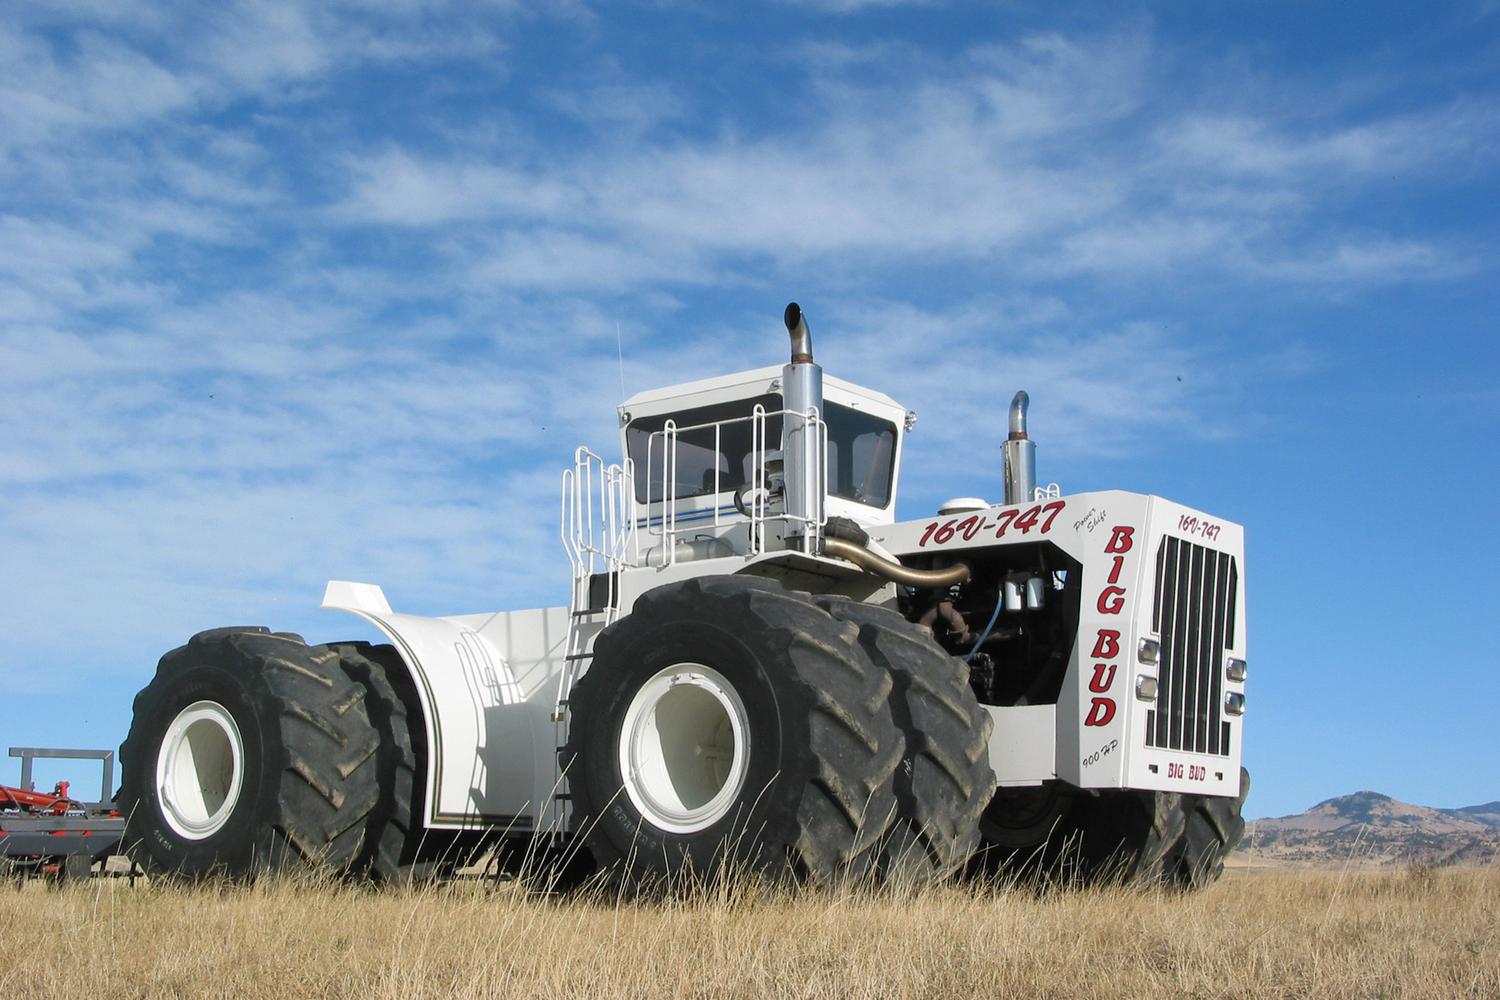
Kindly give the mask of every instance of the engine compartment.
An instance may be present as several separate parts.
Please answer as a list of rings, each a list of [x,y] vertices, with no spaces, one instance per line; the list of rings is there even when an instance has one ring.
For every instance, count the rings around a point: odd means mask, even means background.
[[[972,570],[969,581],[952,587],[932,589],[898,588],[898,605],[905,618],[931,629],[938,643],[952,655],[969,662],[971,686],[982,705],[1009,706],[1056,704],[1078,631],[1082,565],[1050,541],[964,550],[961,559]],[[915,568],[942,569],[960,560],[954,556],[936,554],[904,561]]]

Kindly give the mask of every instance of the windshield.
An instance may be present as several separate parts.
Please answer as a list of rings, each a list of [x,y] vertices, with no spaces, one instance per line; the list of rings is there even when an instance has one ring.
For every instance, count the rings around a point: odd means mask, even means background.
[[[885,507],[890,502],[896,433],[893,423],[867,413],[830,403],[824,407],[828,429],[829,494],[876,507]]]
[[[636,501],[643,503],[662,501],[662,439],[650,440],[672,418],[678,427],[696,427],[678,433],[674,487],[677,500],[733,491],[751,481],[753,474],[753,421],[748,419],[758,404],[766,411],[767,448],[780,448],[782,421],[779,411],[783,405],[780,395],[768,394],[755,398],[637,419],[626,430],[627,452],[636,469]],[[897,429],[889,421],[834,403],[825,403],[824,411],[828,430],[829,494],[876,507],[885,507],[890,501]]]

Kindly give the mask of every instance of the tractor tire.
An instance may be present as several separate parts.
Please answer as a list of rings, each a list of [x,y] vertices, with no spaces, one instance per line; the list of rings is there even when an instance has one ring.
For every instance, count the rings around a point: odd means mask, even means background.
[[[412,865],[420,833],[420,823],[414,823],[415,809],[420,807],[417,778],[418,764],[410,721],[415,718],[420,727],[422,716],[412,681],[396,649],[388,644],[375,645],[359,642],[330,644],[328,648],[337,654],[342,672],[364,689],[364,708],[379,739],[376,767],[379,800],[368,816],[363,846],[352,864],[352,871],[364,874],[377,883],[396,882],[413,876]]]
[[[973,872],[985,875],[1004,874],[1014,876],[1035,873],[1045,860],[1049,842],[1066,836],[1066,820],[1080,791],[1066,782],[1048,781],[1040,785],[999,788],[981,815],[980,826],[983,856]]]
[[[966,863],[980,844],[980,816],[995,791],[995,778],[987,753],[994,720],[980,705],[968,682],[968,666],[939,647],[927,629],[910,622],[897,611],[833,596],[821,596],[815,601],[836,619],[859,627],[859,643],[872,662],[890,673],[894,681],[891,699],[893,717],[905,740],[905,755],[896,775],[897,818],[880,848],[880,873],[888,880],[918,884],[944,879]]]
[[[369,818],[377,803],[378,738],[365,711],[365,690],[343,674],[337,653],[255,627],[205,631],[161,658],[155,678],[135,698],[133,723],[121,750],[122,783],[118,807],[127,818],[126,847],[148,870],[197,878],[214,875],[247,879],[269,871],[315,867],[344,873],[359,856]]]
[[[776,880],[830,882],[864,874],[895,812],[894,773],[902,758],[902,739],[890,712],[891,674],[871,663],[857,642],[857,628],[835,620],[809,598],[764,578],[712,576],[666,585],[642,595],[631,613],[598,635],[592,665],[570,694],[570,736],[561,760],[570,786],[575,824],[604,876],[632,889],[672,888],[672,879],[746,873]]]
[[[1196,889],[1206,887],[1222,875],[1225,859],[1238,845],[1243,837],[1245,826],[1242,814],[1243,806],[1250,789],[1250,778],[1247,769],[1241,768],[1240,794],[1236,797],[1191,795],[1183,797],[1185,830],[1175,852],[1172,874],[1174,881],[1182,887]]]
[[[1180,794],[1131,790],[1094,792],[1080,791],[1055,835],[1048,841],[1044,858],[1047,875],[1082,884],[1117,883],[1145,885],[1170,885],[1176,882],[1177,849],[1187,825]]]

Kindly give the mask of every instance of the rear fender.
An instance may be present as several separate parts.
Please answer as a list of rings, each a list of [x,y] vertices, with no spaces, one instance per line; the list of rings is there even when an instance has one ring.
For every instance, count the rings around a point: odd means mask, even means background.
[[[481,828],[504,832],[529,832],[555,822],[556,762],[549,750],[556,737],[550,717],[555,697],[555,670],[565,650],[567,611],[562,608],[456,617],[428,617],[394,612],[378,585],[334,581],[329,583],[321,606],[351,613],[374,625],[390,640],[409,673],[420,701],[427,746],[425,795],[421,813],[429,828]]]

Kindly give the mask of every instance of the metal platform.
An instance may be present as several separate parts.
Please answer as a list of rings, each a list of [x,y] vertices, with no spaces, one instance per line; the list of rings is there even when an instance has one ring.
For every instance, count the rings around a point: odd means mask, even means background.
[[[114,774],[114,750],[11,747],[8,756],[21,758],[21,784],[11,789],[0,785],[0,855],[17,862],[77,869],[79,860],[96,861],[116,853],[124,832],[125,819],[116,812],[110,798]],[[36,794],[32,778],[33,764],[36,759],[98,760],[102,769],[99,799],[92,801],[79,800],[67,794],[65,785],[59,795]]]

